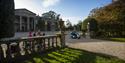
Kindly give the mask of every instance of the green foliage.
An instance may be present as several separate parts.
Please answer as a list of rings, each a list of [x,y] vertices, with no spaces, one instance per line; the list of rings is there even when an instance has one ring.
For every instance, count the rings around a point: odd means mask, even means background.
[[[88,17],[88,18],[83,21],[82,26],[82,30],[85,32],[87,32],[87,26],[89,26],[89,29],[91,31],[92,31],[96,32],[98,29],[97,25],[97,21],[93,18]],[[89,23],[89,25],[87,24]]]
[[[86,32],[87,31],[87,27],[88,23],[90,20],[90,18],[87,18],[83,21],[82,26],[82,31]]]
[[[68,19],[66,22],[66,30],[73,30],[74,29],[72,24]]]
[[[125,42],[125,38],[107,38],[104,40],[107,40],[119,42]]]
[[[14,0],[0,0],[0,38],[11,37],[14,35]]]
[[[46,23],[47,22],[58,22],[54,25],[57,25],[55,26],[57,31],[58,30],[59,30],[58,26],[59,28],[58,21],[62,20],[60,18],[60,14],[58,14],[53,11],[48,11],[50,12],[43,13],[42,16],[39,20],[37,25],[38,29],[42,30],[43,32],[45,29],[45,22],[47,26],[48,25],[50,24]]]
[[[90,31],[92,31],[96,32],[98,29],[97,25],[98,25],[96,20],[94,18],[90,18],[89,25],[90,29],[89,27]]]
[[[45,31],[45,21],[43,19],[39,19],[38,22],[37,26],[39,30],[40,29],[41,31]]]
[[[59,19],[60,15],[61,14],[58,14],[53,11],[48,11],[50,12],[43,13],[42,16],[43,19],[49,21],[59,21],[60,17]]]
[[[82,21],[79,21],[76,25],[72,26],[78,31],[82,31],[82,27],[81,29],[82,25]]]

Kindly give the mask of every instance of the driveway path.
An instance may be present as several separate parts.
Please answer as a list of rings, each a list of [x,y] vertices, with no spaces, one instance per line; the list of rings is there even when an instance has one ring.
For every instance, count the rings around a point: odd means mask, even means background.
[[[86,50],[91,52],[100,53],[106,54],[118,57],[119,58],[125,60],[125,43],[119,42],[106,41],[102,40],[90,39],[80,38],[82,39],[71,39],[67,37],[66,38],[66,43],[69,47],[81,49]]]

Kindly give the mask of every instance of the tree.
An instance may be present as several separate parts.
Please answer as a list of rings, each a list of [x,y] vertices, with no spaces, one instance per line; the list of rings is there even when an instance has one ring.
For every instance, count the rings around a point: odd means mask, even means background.
[[[98,32],[98,28],[97,25],[98,27],[97,21],[93,18],[88,17],[88,18],[85,19],[82,24],[82,30],[84,35],[88,30],[88,27],[90,31],[92,35],[92,36],[96,35],[97,30]],[[88,23],[89,23],[89,24],[88,25]]]
[[[38,22],[37,26],[39,30],[44,31],[45,31],[45,20],[44,22],[43,18],[40,18],[38,21]]]
[[[0,0],[0,38],[10,37],[14,36],[14,17],[15,19],[14,14],[14,0]]]
[[[82,28],[81,26],[83,32],[87,32],[87,27],[88,23],[90,20],[90,18],[86,18],[83,22],[82,24]]]
[[[58,21],[60,21],[60,14],[58,14],[53,11],[48,11],[50,12],[43,13],[41,18],[39,20],[37,25],[39,29],[43,31],[44,29],[45,31],[45,25],[46,27],[45,23],[49,21],[50,22],[57,22],[55,23],[56,27],[55,25],[57,31],[58,30],[59,30],[58,26],[59,27]]]
[[[48,11],[50,12],[43,13],[42,16],[43,19],[49,21],[59,21],[60,17],[60,14],[58,14],[53,11]]]
[[[82,27],[81,29],[82,25],[82,21],[78,21],[78,25],[77,23],[76,26],[77,31],[81,31]]]
[[[99,31],[99,32],[103,33],[99,35],[102,35],[106,37],[122,37],[123,36],[124,38],[125,34],[125,19],[124,21],[125,17],[125,3],[124,5],[125,1],[125,0],[120,0],[116,1],[106,6],[100,8],[96,8],[91,11],[90,16],[91,17],[96,19],[98,23]]]
[[[98,27],[97,21],[93,18],[88,18],[90,19],[89,24],[90,29],[89,27],[90,31],[92,31],[96,32],[98,29],[97,25]]]
[[[72,24],[68,19],[66,22],[66,26],[67,30],[73,30],[73,28]]]

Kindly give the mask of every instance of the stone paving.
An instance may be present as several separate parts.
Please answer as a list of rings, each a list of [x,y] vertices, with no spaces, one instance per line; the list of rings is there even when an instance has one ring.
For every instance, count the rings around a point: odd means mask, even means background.
[[[68,37],[65,39],[67,40],[66,43],[69,47],[81,49],[86,50],[91,52],[100,53],[107,54],[108,55],[115,56],[121,59],[125,60],[125,43],[119,42],[106,41],[102,40],[90,39],[80,38],[82,39],[68,39]]]

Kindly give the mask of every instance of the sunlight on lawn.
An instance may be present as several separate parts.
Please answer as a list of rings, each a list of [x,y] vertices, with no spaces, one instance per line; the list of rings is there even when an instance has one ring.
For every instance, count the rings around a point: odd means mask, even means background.
[[[121,60],[120,59],[105,55],[92,53],[85,51],[75,49],[69,48],[63,48],[65,49],[61,49],[54,52],[49,52],[51,53],[41,55],[37,54],[33,55],[33,58],[29,60],[25,61],[25,63],[125,63],[125,61]]]

